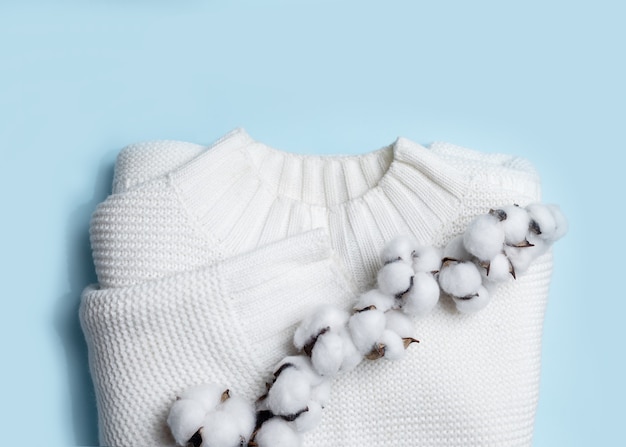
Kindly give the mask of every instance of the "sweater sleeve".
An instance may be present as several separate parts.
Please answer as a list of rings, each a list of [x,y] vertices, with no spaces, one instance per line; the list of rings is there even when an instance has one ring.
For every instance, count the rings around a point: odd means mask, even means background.
[[[314,306],[327,303],[345,308],[354,296],[353,286],[334,261],[326,233],[320,229],[262,247],[253,251],[191,270],[129,286],[109,288],[89,287],[83,293],[80,312],[81,322],[88,343],[91,369],[99,408],[100,437],[102,445],[174,445],[165,423],[169,407],[179,392],[191,385],[204,382],[223,383],[238,394],[252,401],[264,392],[265,375],[276,362],[291,352],[291,338],[294,327]]]

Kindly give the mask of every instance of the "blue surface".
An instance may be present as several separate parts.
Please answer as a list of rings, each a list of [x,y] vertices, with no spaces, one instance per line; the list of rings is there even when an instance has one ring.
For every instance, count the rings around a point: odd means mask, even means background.
[[[489,152],[507,152],[531,159],[543,177],[544,201],[559,202],[571,221],[570,234],[555,247],[555,269],[545,327],[541,392],[534,446],[626,446],[623,428],[626,372],[624,354],[626,304],[621,267],[625,248],[621,221],[625,185],[622,161],[626,120],[625,8],[620,1],[553,2],[447,1],[296,1],[105,0],[7,1],[0,3],[0,139],[2,175],[1,264],[4,308],[0,317],[3,363],[3,444],[14,445],[25,439],[50,446],[97,443],[95,405],[86,363],[86,350],[76,315],[79,293],[94,277],[87,232],[90,214],[109,191],[114,157],[123,145],[141,140],[165,138],[209,143],[234,127],[243,126],[254,138],[285,150],[310,153],[359,153],[377,149],[401,135],[423,143],[442,140]]]

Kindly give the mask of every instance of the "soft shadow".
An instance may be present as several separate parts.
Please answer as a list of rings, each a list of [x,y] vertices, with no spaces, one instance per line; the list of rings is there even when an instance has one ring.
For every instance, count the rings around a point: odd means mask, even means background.
[[[76,444],[83,446],[98,446],[98,421],[94,388],[89,369],[87,346],[80,324],[78,312],[81,292],[89,284],[97,282],[91,251],[89,236],[89,222],[97,204],[103,201],[110,192],[113,175],[113,157],[109,154],[102,160],[95,182],[94,194],[91,200],[75,209],[68,218],[66,229],[68,283],[70,292],[58,298],[54,325],[65,350],[68,375],[69,388],[71,395],[72,421]]]

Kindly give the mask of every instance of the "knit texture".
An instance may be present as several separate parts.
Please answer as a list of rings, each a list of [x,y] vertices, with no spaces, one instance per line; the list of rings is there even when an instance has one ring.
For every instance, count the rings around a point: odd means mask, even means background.
[[[465,228],[473,217],[501,204],[526,204],[540,199],[539,178],[530,164],[519,158],[497,154],[485,154],[439,142],[427,148],[403,138],[379,150],[359,156],[318,157],[288,154],[255,141],[239,129],[207,149],[174,142],[153,143],[165,154],[167,146],[185,157],[162,157],[144,172],[129,148],[117,166],[126,187],[99,206],[92,219],[91,236],[100,289],[88,289],[84,294],[82,312],[98,395],[103,443],[109,445],[171,444],[163,425],[165,412],[176,391],[198,381],[215,380],[251,395],[269,375],[271,361],[259,362],[232,333],[223,330],[220,346],[231,344],[235,348],[215,348],[209,322],[223,326],[231,317],[255,336],[275,340],[275,350],[287,355],[293,319],[283,322],[278,332],[258,313],[268,302],[279,303],[269,318],[302,315],[293,287],[275,280],[261,290],[246,286],[247,274],[241,278],[248,293],[237,309],[229,308],[227,315],[219,309],[230,305],[231,284],[196,295],[197,274],[229,263],[232,255],[246,256],[279,243],[284,250],[293,245],[293,237],[317,228],[329,235],[329,253],[324,262],[326,276],[341,277],[344,270],[360,292],[373,286],[380,263],[378,254],[384,243],[400,233],[410,233],[421,243],[442,246]],[[461,315],[443,298],[433,313],[415,322],[415,335],[421,341],[401,362],[366,362],[337,381],[320,427],[304,436],[306,446],[522,446],[530,445],[538,390],[541,333],[552,259],[549,252],[515,281],[499,286],[488,308],[475,315]],[[307,291],[306,303],[327,302],[346,307],[350,281],[314,281],[314,276],[297,283]],[[277,273],[285,266],[276,260],[278,249],[251,268],[264,278],[271,263]],[[200,299],[202,304],[212,295],[201,322],[185,300]],[[147,423],[154,442],[144,442]],[[149,348],[127,345],[124,341],[150,344]],[[202,362],[202,377],[190,366]],[[158,324],[145,333],[146,320]],[[135,305],[146,313],[139,319]],[[156,366],[149,363],[153,355],[159,359]],[[203,277],[209,284],[214,272]]]
[[[112,189],[112,193],[120,193],[124,192],[162,175],[192,159],[207,149],[207,147],[191,143],[186,143],[174,141],[161,140],[134,144],[126,147],[119,153],[116,159]]]
[[[348,305],[354,298],[355,292],[347,278],[336,267],[325,231],[316,230],[201,268],[129,287],[101,289],[95,286],[87,288],[82,297],[81,320],[88,342],[91,365],[99,409],[100,438],[103,445],[120,446],[142,445],[150,446],[175,444],[165,423],[170,404],[187,386],[206,382],[217,382],[252,401],[264,392],[265,375],[288,349],[294,326],[318,304],[327,303]]]

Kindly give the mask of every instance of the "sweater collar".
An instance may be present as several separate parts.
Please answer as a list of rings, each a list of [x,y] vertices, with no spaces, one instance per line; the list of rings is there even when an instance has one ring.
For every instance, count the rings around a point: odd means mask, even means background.
[[[401,233],[412,233],[421,243],[432,243],[448,223],[455,219],[461,210],[461,200],[468,189],[469,177],[427,148],[405,138],[397,138],[394,142],[375,151],[353,156],[316,156],[295,154],[276,149],[254,140],[242,129],[235,129],[195,159],[171,173],[169,177],[185,208],[202,231],[221,244],[225,250],[236,253],[318,227],[326,228],[330,233],[332,244],[353,275],[364,281],[377,269],[378,251],[386,241]]]

